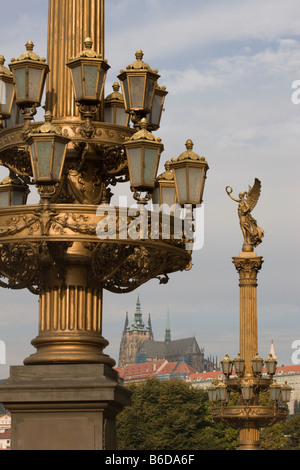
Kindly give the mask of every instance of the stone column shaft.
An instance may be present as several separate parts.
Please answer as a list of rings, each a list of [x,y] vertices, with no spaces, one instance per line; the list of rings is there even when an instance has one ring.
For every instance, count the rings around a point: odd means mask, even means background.
[[[257,274],[262,265],[262,257],[257,257],[255,253],[241,253],[239,257],[233,258],[233,262],[239,274],[240,298],[240,354],[245,360],[245,370],[244,375],[250,377],[253,375],[252,370],[252,359],[257,354],[258,350],[257,314],[257,295],[256,291],[257,285]]]
[[[69,59],[77,55],[83,48],[84,41],[87,37],[91,37],[94,49],[104,56],[104,0],[49,0],[48,35],[48,47],[47,60],[50,70],[47,82],[47,107],[53,114],[54,119],[70,119],[78,116],[78,112],[76,104],[74,104],[70,72],[66,65]]]

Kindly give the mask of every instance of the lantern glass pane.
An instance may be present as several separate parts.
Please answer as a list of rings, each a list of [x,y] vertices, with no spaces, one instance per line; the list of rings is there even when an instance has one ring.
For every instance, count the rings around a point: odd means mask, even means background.
[[[250,386],[246,386],[248,387],[242,387],[242,395],[244,400],[251,400],[252,394],[252,387]]]
[[[39,172],[39,176],[42,178],[51,178],[51,166],[52,146],[52,142],[51,140],[49,141],[38,141],[36,144],[37,148],[38,160]]]
[[[198,203],[200,203],[199,192],[200,194],[200,189],[202,181],[202,177],[203,169],[198,167],[189,167],[189,200]]]
[[[6,191],[0,191],[0,207],[8,207],[9,205],[9,192],[8,190]]]
[[[158,210],[160,205],[161,205],[160,196],[160,188],[158,187],[156,187],[153,192],[152,195],[152,202],[154,206],[154,210]]]
[[[164,187],[164,185],[161,189],[162,193],[162,204],[166,204],[171,207],[172,206],[175,204],[175,187]]]
[[[148,185],[149,184],[154,184],[154,180],[156,176],[157,160],[158,153],[156,148],[145,148],[144,153],[144,183]]]
[[[99,99],[101,98],[101,94],[104,80],[105,80],[106,73],[102,68],[99,73],[99,80],[98,85],[97,98]]]
[[[59,181],[60,177],[62,166],[65,150],[66,145],[62,142],[56,142],[55,145],[53,156],[53,160],[52,179],[55,181]]]
[[[1,113],[6,114],[10,114],[13,96],[14,90],[14,84],[3,81],[0,81],[0,87]]]
[[[13,190],[11,193],[11,204],[12,206],[19,205],[23,205],[24,203],[24,192],[22,191]]]
[[[82,80],[82,76],[81,65],[75,66],[72,70],[73,81],[75,90],[75,99],[77,100],[82,98],[83,96]]]
[[[131,107],[134,109],[139,109],[144,108],[143,97],[144,99],[144,88],[145,78],[146,77],[143,76],[139,77],[130,77],[131,102]]]
[[[141,160],[142,162],[141,155],[141,151],[143,151],[139,148],[133,148],[128,150],[128,154],[130,170],[131,174],[131,182],[132,186],[141,185],[142,181],[142,171]]]
[[[180,168],[174,169],[176,177],[177,188],[179,200],[179,204],[187,202],[187,186],[186,169],[187,168],[184,167]]]
[[[130,103],[128,87],[128,80],[127,78],[121,83],[123,84],[124,98],[125,102],[125,106],[127,110],[130,109]]]
[[[271,399],[274,401],[278,401],[280,397],[280,388],[276,386],[270,388],[271,395]]]
[[[99,98],[99,90],[97,89],[98,69],[98,65],[84,65],[85,89],[85,96],[88,97],[92,97]]]
[[[37,178],[38,173],[37,172],[37,164],[35,150],[35,146],[33,142],[30,146],[31,151],[30,149],[32,163],[33,177],[35,181]]]
[[[112,107],[106,107],[104,111],[104,118],[105,122],[110,123],[114,123],[114,108]]]
[[[152,107],[151,123],[158,126],[160,122],[160,118],[162,105],[162,96],[160,96],[156,94],[154,94],[153,102]]]
[[[29,100],[38,102],[39,103],[41,98],[40,95],[41,87],[41,83],[43,71],[42,69],[29,68],[29,77],[28,81],[29,85],[28,96]]]
[[[23,68],[19,68],[15,69],[14,73],[15,75],[15,81],[17,94],[17,98],[20,100],[26,99],[26,71],[24,66]]]
[[[128,116],[123,107],[117,107],[116,110],[116,123],[114,124],[125,126],[127,125],[127,122]]]
[[[145,109],[150,109],[151,107],[152,100],[156,81],[148,77],[148,78],[146,81],[145,101],[145,103],[144,105]]]

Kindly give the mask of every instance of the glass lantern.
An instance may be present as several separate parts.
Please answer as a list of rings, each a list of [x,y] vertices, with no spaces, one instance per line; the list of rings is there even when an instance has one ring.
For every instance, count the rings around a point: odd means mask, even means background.
[[[15,95],[15,85],[13,80],[13,76],[10,70],[4,66],[5,60],[4,56],[0,55],[0,119],[9,119],[11,116],[12,108]]]
[[[265,364],[268,375],[272,376],[276,373],[277,361],[273,356],[271,353],[270,353],[265,361]]]
[[[150,66],[143,61],[143,52],[139,49],[136,53],[136,61],[130,65],[128,65],[125,71],[121,69],[118,79],[120,80],[125,103],[125,109],[127,113],[139,115],[139,120],[151,112],[153,101],[156,83],[159,77],[157,70],[152,70]]]
[[[287,383],[287,380],[284,385],[281,388],[281,396],[282,400],[284,403],[288,403],[290,401],[292,389]]]
[[[149,128],[153,131],[159,129],[162,115],[164,108],[164,106],[165,98],[168,93],[165,86],[160,86],[156,83],[155,88],[153,100],[151,111],[146,117],[149,123]]]
[[[154,137],[147,129],[147,122],[144,117],[141,122],[141,129],[133,135],[130,139],[125,142],[124,146],[126,151],[129,171],[131,188],[138,191],[146,191],[150,190],[153,191],[156,181],[157,172],[161,154],[163,150],[163,144],[161,143],[161,139]]]
[[[218,400],[222,402],[227,402],[228,400],[228,393],[226,385],[222,382],[221,382],[217,385],[216,389],[217,395]]]
[[[60,128],[56,126],[52,125],[52,117],[50,113],[46,113],[45,118],[45,124],[30,134],[26,141],[29,146],[33,173],[33,178],[36,183],[56,183],[60,181],[62,173],[68,142],[69,144],[70,139],[62,135]]]
[[[114,92],[106,97],[104,105],[104,121],[112,124],[124,126],[128,126],[130,118],[129,114],[125,112],[125,108],[124,101],[122,94],[119,92],[120,86],[118,82],[115,82],[112,87]]]
[[[224,358],[220,361],[221,363],[222,370],[225,376],[228,377],[231,375],[233,367],[233,362],[230,358],[228,354],[226,354]]]
[[[241,386],[242,397],[245,402],[250,402],[252,397],[253,390],[253,386],[252,383],[247,380]]]
[[[18,59],[12,59],[10,65],[16,87],[16,103],[21,108],[23,107],[40,106],[45,83],[49,68],[46,63],[46,59],[40,57],[33,52],[34,45],[33,45],[32,41],[28,41],[26,45],[26,53],[22,54]]]
[[[177,158],[173,158],[171,162],[171,168],[174,173],[176,190],[178,203],[182,205],[189,204],[196,206],[201,204],[203,200],[203,195],[205,184],[207,170],[209,169],[208,165],[204,157],[201,157],[194,152],[193,151],[193,142],[189,139],[186,143],[187,150]]]
[[[257,354],[252,360],[252,368],[254,375],[259,376],[262,374],[263,366],[264,363],[262,358]]]
[[[271,400],[276,403],[277,403],[280,401],[281,393],[281,387],[275,380],[270,386],[270,392]]]
[[[93,105],[101,102],[102,98],[107,72],[110,67],[105,59],[103,59],[101,54],[99,54],[92,49],[93,41],[89,38],[87,38],[84,43],[85,49],[76,57],[69,60],[67,65],[71,71],[72,80],[75,97],[75,102],[88,105]]]
[[[213,403],[217,401],[217,390],[216,386],[212,384],[211,386],[207,387],[207,389],[209,401]]]
[[[10,172],[10,175],[3,180],[0,184],[0,207],[7,207],[12,206],[25,205],[27,201],[28,195],[30,192],[27,184],[26,184],[18,177],[12,172]]]
[[[240,353],[238,353],[238,355],[233,361],[235,371],[238,376],[241,376],[243,373],[245,364],[245,360],[240,356]]]
[[[158,176],[157,179],[154,191],[153,192],[152,201],[155,206],[160,208],[162,211],[166,205],[169,208],[175,208],[176,203],[177,201],[176,196],[176,192],[174,179],[174,175],[170,168],[170,161],[165,162],[165,172]]]

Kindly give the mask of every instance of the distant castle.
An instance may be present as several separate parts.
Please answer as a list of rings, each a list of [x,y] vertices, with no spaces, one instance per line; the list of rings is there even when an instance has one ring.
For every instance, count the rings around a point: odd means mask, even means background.
[[[149,313],[147,327],[143,320],[140,300],[138,295],[133,323],[129,325],[128,313],[126,313],[125,323],[120,345],[119,360],[118,367],[121,369],[127,365],[134,364],[157,361],[163,359],[172,362],[184,360],[199,373],[205,371],[210,372],[218,369],[217,359],[204,359],[204,348],[200,349],[195,337],[186,338],[172,341],[171,334],[169,314],[168,313],[165,334],[165,341],[154,341],[150,315]]]

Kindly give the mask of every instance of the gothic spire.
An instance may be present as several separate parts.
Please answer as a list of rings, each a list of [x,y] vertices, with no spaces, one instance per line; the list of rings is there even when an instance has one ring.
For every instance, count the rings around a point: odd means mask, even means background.
[[[169,310],[168,308],[167,318],[165,334],[165,343],[168,345],[171,341],[171,336],[170,323],[169,314]]]

